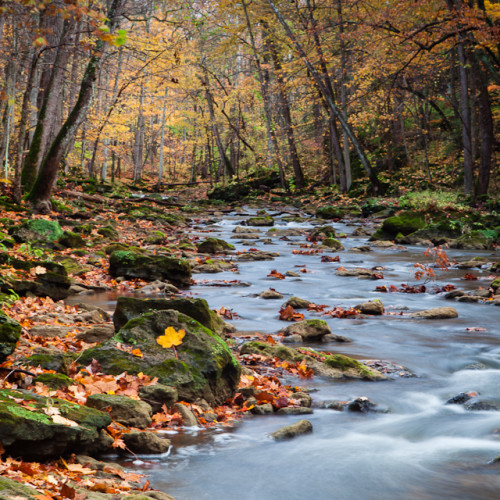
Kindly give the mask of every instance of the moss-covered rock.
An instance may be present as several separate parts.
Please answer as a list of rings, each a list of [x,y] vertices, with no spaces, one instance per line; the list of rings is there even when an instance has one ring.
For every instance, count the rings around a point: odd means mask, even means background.
[[[0,363],[4,361],[15,349],[17,343],[20,337],[22,328],[18,322],[11,318],[1,311],[0,312]]]
[[[341,242],[334,238],[330,238],[330,237],[322,240],[321,244],[326,247],[329,248],[336,250],[343,250],[344,248]]]
[[[266,227],[273,226],[274,224],[274,219],[270,216],[260,216],[256,217],[252,217],[247,220],[248,227],[249,226]]]
[[[336,238],[336,231],[332,226],[328,225],[323,225],[325,226],[320,226],[312,230],[309,235],[309,239],[313,241],[320,241],[326,238]]]
[[[454,243],[450,245],[456,248],[468,249],[472,249],[483,250],[492,248],[496,238],[487,236],[484,231],[478,230],[474,230],[466,233],[457,239]]]
[[[59,373],[44,373],[37,376],[34,380],[35,383],[38,382],[42,383],[50,388],[55,389],[60,389],[68,387],[71,385],[74,385],[75,382],[69,377],[63,374]]]
[[[244,344],[240,350],[241,354],[262,354],[271,357],[276,357],[281,360],[296,362],[304,361],[308,367],[312,369],[315,375],[336,379],[341,379],[348,378],[370,380],[382,380],[386,379],[385,375],[368,367],[359,361],[340,354],[322,355],[325,361],[320,361],[314,357],[303,353],[295,349],[278,344],[274,345],[256,341],[252,341]]]
[[[69,370],[69,367],[76,357],[75,354],[59,352],[60,351],[48,351],[45,352],[36,353],[24,359],[22,364],[35,367],[39,366],[47,370],[52,370],[60,373],[67,374]]]
[[[94,359],[98,360],[104,373],[119,374],[125,371],[132,374],[142,372],[159,379],[160,383],[177,388],[180,399],[191,401],[202,398],[211,403],[221,403],[233,395],[239,382],[240,366],[223,340],[214,333],[189,316],[173,310],[161,310],[145,314],[132,320],[122,327],[116,336],[108,342],[84,352],[79,359],[80,364],[86,365]],[[182,343],[174,349],[161,347],[157,342],[157,337],[164,335],[166,327],[172,327],[177,331],[183,329],[185,333]],[[143,359],[116,348],[117,343],[133,346],[141,350]]]
[[[435,245],[441,245],[447,243],[449,240],[459,238],[462,233],[462,224],[458,221],[445,220],[440,222],[426,225],[425,227],[410,234],[397,236],[395,239],[398,243],[411,244],[417,244],[423,240],[430,241]]]
[[[342,218],[345,214],[345,212],[342,208],[329,205],[318,208],[316,211],[316,216],[325,219],[338,219]]]
[[[383,223],[381,228],[376,231],[371,237],[370,240],[386,240],[393,239],[400,233],[403,235],[407,235],[424,228],[426,224],[424,217],[420,214],[413,212],[404,212],[399,215],[387,218]]]
[[[118,251],[130,251],[138,253],[145,253],[145,250],[135,246],[130,246],[124,243],[120,242],[112,242],[104,248],[105,254],[110,256],[113,252]]]
[[[84,239],[81,235],[71,231],[65,231],[59,240],[60,244],[67,248],[82,248],[86,246],[86,243]]]
[[[109,411],[112,418],[117,422],[123,425],[143,429],[149,426],[152,421],[152,407],[143,401],[135,400],[123,395],[107,394],[94,394],[87,397],[86,406],[103,411]]]
[[[151,232],[147,238],[145,238],[144,243],[152,245],[160,245],[164,244],[166,240],[166,236],[163,232],[156,230]]]
[[[113,322],[115,327],[115,331],[119,331],[127,322],[144,314],[149,312],[169,309],[178,311],[194,319],[210,330],[219,335],[223,335],[228,325],[225,321],[220,318],[215,312],[210,309],[206,300],[198,298],[194,299],[184,298],[160,299],[141,299],[133,297],[118,297],[113,317]]]
[[[12,248],[15,244],[15,240],[12,238],[6,233],[0,231],[0,245],[2,245],[7,248]]]
[[[114,227],[109,225],[99,228],[97,231],[98,234],[106,238],[116,238],[118,237],[118,233]]]
[[[0,500],[13,500],[17,499],[30,500],[36,500],[40,498],[40,492],[37,490],[18,481],[4,477],[0,477]]]
[[[111,423],[111,418],[106,413],[63,400],[55,398],[46,398],[27,391],[1,389],[0,394],[0,440],[9,455],[30,460],[42,460],[85,451],[98,448],[100,440],[100,431]],[[72,423],[57,421],[59,416],[63,417]]]
[[[64,267],[68,275],[79,275],[84,274],[89,271],[89,269],[81,265],[77,260],[67,256],[61,255],[57,255],[54,260],[57,263]]]
[[[191,277],[191,269],[190,265],[186,260],[178,259],[164,255],[144,254],[128,250],[119,250],[112,253],[109,260],[109,272],[113,277],[123,276],[127,278],[139,278],[147,280],[165,279],[180,287],[186,287],[190,285]]]
[[[93,229],[93,225],[89,224],[84,224],[73,227],[73,230],[75,233],[82,234],[87,236],[91,234],[92,234]]]
[[[230,244],[223,240],[217,238],[209,237],[199,244],[198,245],[198,252],[203,253],[215,254],[216,253],[224,253],[228,250],[234,250],[234,245]]]
[[[63,236],[63,231],[58,222],[44,219],[31,219],[29,220],[25,220],[18,225],[14,226],[9,229],[9,232],[17,242],[21,243],[26,242],[32,243],[37,241],[50,242],[55,242]]]
[[[330,327],[326,321],[319,319],[310,319],[296,322],[295,322],[281,331],[286,335],[290,335],[297,334],[301,336],[304,341],[314,340],[313,341],[321,340],[321,338],[332,333]]]

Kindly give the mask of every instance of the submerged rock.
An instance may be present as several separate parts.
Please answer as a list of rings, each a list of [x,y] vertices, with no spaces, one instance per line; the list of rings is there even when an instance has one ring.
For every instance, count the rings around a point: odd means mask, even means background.
[[[272,433],[271,437],[276,440],[280,440],[291,439],[300,435],[301,435],[313,432],[313,427],[310,421],[303,419],[290,425],[285,426]]]

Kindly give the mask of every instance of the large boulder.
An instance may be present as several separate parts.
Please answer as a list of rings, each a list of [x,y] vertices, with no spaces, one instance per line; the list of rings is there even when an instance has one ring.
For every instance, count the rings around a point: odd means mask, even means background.
[[[206,300],[199,298],[194,299],[184,298],[160,299],[140,299],[132,297],[118,297],[115,310],[113,317],[113,321],[116,331],[120,330],[126,323],[132,319],[140,316],[145,313],[160,310],[165,310],[169,309],[178,311],[194,319],[210,330],[217,334],[222,336],[225,331],[231,330],[231,326],[210,309]]]
[[[0,312],[0,363],[2,363],[15,349],[21,334],[22,327],[18,322],[11,318],[1,311]]]
[[[191,269],[190,265],[186,260],[178,259],[166,255],[142,254],[128,250],[119,250],[112,253],[109,260],[109,271],[111,275],[115,277],[122,276],[128,278],[141,278],[149,281],[157,279],[165,279],[180,287],[186,287],[190,285],[191,275]]]
[[[174,310],[161,310],[147,313],[130,321],[122,327],[114,338],[100,345],[83,352],[78,361],[85,366],[95,358],[100,364],[103,372],[116,375],[126,371],[130,374],[144,373],[153,377],[158,377],[160,383],[176,388],[180,399],[190,401],[202,398],[211,403],[220,404],[230,397],[234,395],[239,382],[241,369],[239,364],[225,343],[220,337],[191,317]],[[165,348],[157,343],[157,338],[163,336],[167,327],[186,331],[182,343],[175,348]],[[142,357],[131,354],[133,349],[139,349]]]
[[[90,450],[98,450],[101,442],[101,431],[111,423],[111,419],[108,414],[97,410],[59,399],[43,397],[27,391],[2,389],[0,393],[0,441],[8,453],[13,456],[29,460],[44,460],[74,453],[83,452]]]

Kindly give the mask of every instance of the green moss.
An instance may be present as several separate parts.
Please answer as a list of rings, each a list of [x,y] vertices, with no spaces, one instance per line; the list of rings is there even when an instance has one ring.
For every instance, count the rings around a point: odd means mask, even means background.
[[[250,226],[266,227],[275,225],[274,224],[274,219],[270,216],[265,216],[261,217],[253,217],[248,219],[247,224]]]
[[[340,354],[333,354],[335,355],[330,355],[325,358],[324,364],[333,368],[339,369],[345,371],[352,369],[356,370],[362,377],[367,378],[371,378],[372,372],[364,365],[360,362],[356,360]]]
[[[111,226],[106,226],[99,228],[97,231],[98,234],[106,238],[118,238],[118,234],[115,228]]]
[[[145,243],[150,244],[156,245],[160,245],[165,242],[166,236],[163,232],[159,231],[152,231],[148,237],[144,240]]]
[[[413,212],[404,212],[399,215],[387,218],[383,223],[381,228],[372,235],[371,239],[394,239],[398,233],[405,235],[413,233],[425,227],[426,223],[424,217],[420,214]]]
[[[20,482],[4,477],[0,477],[0,500],[12,500],[17,499],[34,500],[40,496],[40,492]]]
[[[80,234],[75,233],[71,231],[65,231],[59,240],[59,243],[65,247],[70,248],[80,248],[85,247],[86,243]]]
[[[56,389],[61,389],[67,387],[74,384],[73,380],[67,376],[59,373],[45,373],[38,376],[34,379],[34,382],[40,382],[51,388]]]
[[[316,216],[325,219],[341,219],[344,215],[344,209],[329,205],[321,207],[316,210]]]
[[[325,246],[329,248],[332,248],[336,250],[339,250],[344,248],[340,241],[334,238],[326,238],[320,243]]]
[[[235,248],[234,245],[230,244],[225,241],[221,239],[211,237],[206,239],[198,245],[198,251],[201,253],[217,253],[222,252],[226,250],[231,250]]]

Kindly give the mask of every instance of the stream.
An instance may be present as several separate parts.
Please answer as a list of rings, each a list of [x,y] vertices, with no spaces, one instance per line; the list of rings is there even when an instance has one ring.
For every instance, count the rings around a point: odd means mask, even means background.
[[[231,429],[204,430],[192,429],[170,436],[175,446],[169,456],[159,458],[143,457],[132,466],[147,473],[152,487],[169,493],[179,500],[209,499],[228,500],[329,498],[370,500],[421,499],[500,499],[500,466],[488,464],[500,453],[500,414],[496,411],[468,411],[462,405],[445,403],[448,399],[462,392],[475,391],[483,398],[500,406],[500,309],[490,304],[465,303],[445,300],[442,294],[379,293],[375,286],[412,282],[414,262],[427,262],[423,247],[373,248],[371,252],[359,253],[350,249],[367,244],[368,237],[355,237],[350,234],[362,221],[334,223],[337,234],[345,232],[344,251],[311,255],[292,254],[305,240],[305,236],[289,237],[289,242],[273,236],[271,244],[233,239],[235,227],[255,212],[249,209],[242,213],[233,213],[198,223],[191,231],[203,237],[213,236],[233,243],[239,251],[252,247],[280,254],[274,261],[238,262],[239,274],[232,272],[193,275],[197,282],[185,295],[205,298],[214,310],[224,306],[239,314],[239,319],[229,321],[242,331],[273,333],[289,324],[278,319],[279,307],[293,294],[319,305],[350,307],[368,300],[381,299],[387,311],[414,311],[448,305],[457,309],[459,318],[444,320],[417,320],[388,315],[364,318],[340,319],[325,317],[313,312],[305,313],[306,317],[327,319],[333,333],[351,338],[353,343],[306,344],[319,350],[330,350],[360,359],[381,359],[401,365],[413,373],[414,377],[395,377],[383,382],[362,381],[301,380],[292,376],[283,382],[309,388],[314,401],[345,400],[366,396],[386,412],[357,413],[318,409],[306,417],[313,424],[314,433],[284,442],[274,442],[268,434],[304,416],[250,416]],[[474,270],[480,281],[463,281],[465,270],[437,271],[436,287],[451,283],[465,291],[490,284],[486,271]],[[334,275],[340,265],[348,268],[382,266],[384,279],[374,281]],[[275,217],[275,227],[306,230],[321,221],[285,222],[278,213]],[[491,252],[448,250],[451,259],[464,260],[479,255],[491,256]],[[283,300],[264,300],[256,295],[271,287],[285,295]],[[298,272],[300,276],[278,280],[266,276],[273,270]],[[240,280],[250,286],[208,286],[213,282]],[[321,262],[321,255],[340,255],[341,264]],[[267,228],[260,228],[262,236],[268,238]],[[476,326],[486,331],[466,331]]]

